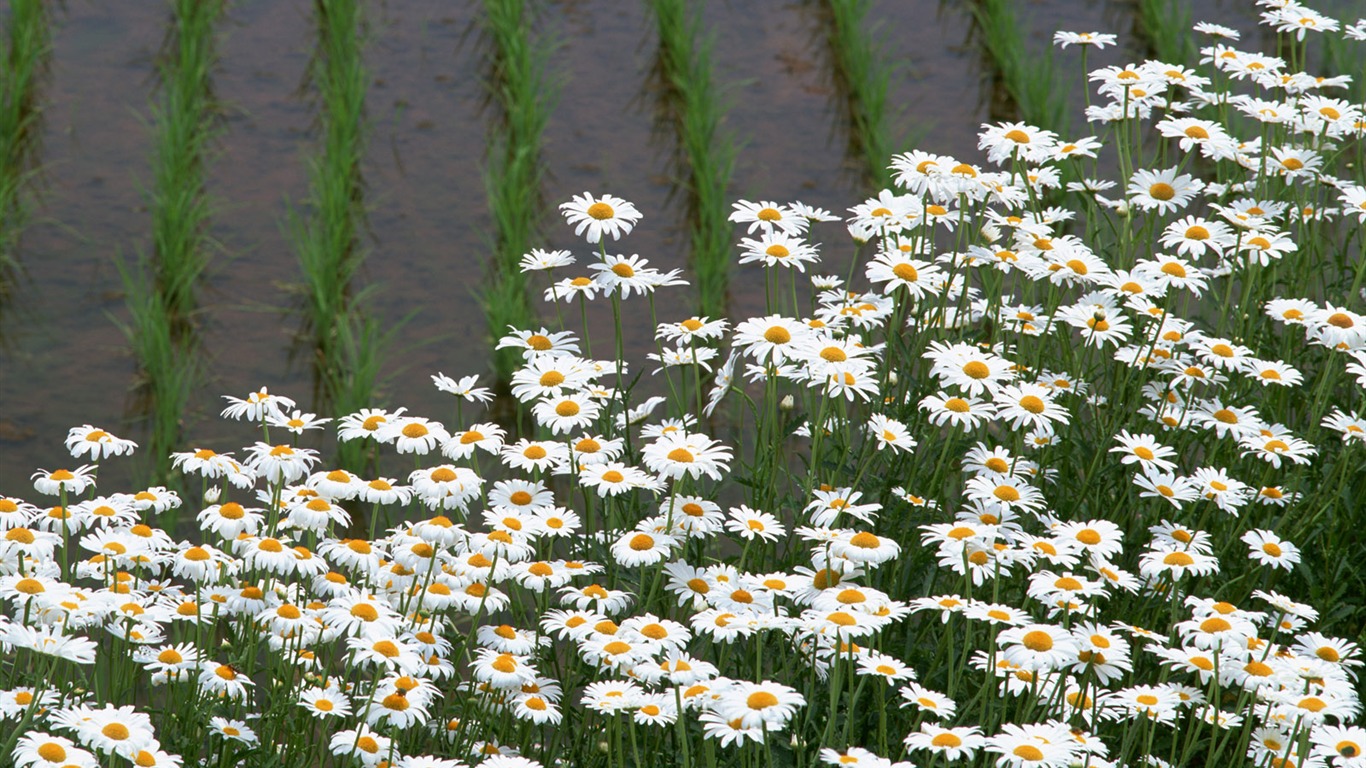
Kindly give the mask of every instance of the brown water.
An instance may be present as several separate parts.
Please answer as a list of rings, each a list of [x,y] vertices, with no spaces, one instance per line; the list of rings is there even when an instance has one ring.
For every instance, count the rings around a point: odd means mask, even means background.
[[[114,259],[129,259],[149,245],[150,217],[144,205],[153,148],[148,106],[155,93],[154,62],[170,13],[156,2],[99,3],[74,0],[53,11],[53,54],[40,97],[44,112],[37,208],[17,255],[24,269],[0,328],[0,493],[34,497],[28,474],[74,463],[60,444],[67,428],[88,422],[143,441],[141,428],[126,419],[136,368],[117,323],[127,318]],[[479,4],[453,0],[370,3],[371,38],[364,53],[372,78],[366,100],[372,129],[364,170],[369,218],[367,262],[359,283],[379,286],[372,309],[390,325],[417,309],[385,354],[394,376],[383,389],[382,403],[441,419],[453,418],[450,400],[431,387],[429,373],[486,374],[489,334],[477,302],[491,231],[481,172],[489,116],[483,108]],[[302,279],[282,226],[287,201],[301,202],[308,192],[304,161],[312,152],[312,108],[302,84],[315,34],[307,1],[233,0],[222,23],[214,86],[227,111],[211,174],[214,236],[224,245],[201,294],[210,379],[186,418],[191,442],[226,451],[255,439],[244,429],[217,421],[222,394],[242,395],[263,385],[308,405],[312,379],[305,357],[292,352],[299,323],[287,286]],[[654,98],[646,84],[654,48],[653,21],[635,0],[563,0],[545,4],[537,25],[560,42],[550,58],[558,95],[545,137],[546,245],[590,255],[553,214],[553,206],[582,191],[609,192],[632,200],[646,217],[618,250],[641,254],[660,267],[686,266],[685,202],[669,175],[673,136],[654,130]],[[831,78],[821,15],[814,2],[712,2],[704,15],[715,35],[714,64],[731,104],[725,126],[739,146],[732,197],[799,200],[840,213],[866,196],[855,160],[846,157],[846,124]],[[976,129],[991,116],[992,78],[963,3],[880,0],[871,12],[897,68],[891,84],[895,134],[923,134],[922,147],[976,160]],[[1020,3],[1040,50],[1056,28],[1118,32],[1121,46],[1090,57],[1093,65],[1140,60],[1132,6],[1123,2],[1049,0]],[[762,275],[745,269],[734,276],[732,316],[762,312]],[[1202,2],[1196,14],[1250,31],[1256,14],[1243,4]],[[640,361],[650,344],[648,321],[628,328],[628,343]],[[592,315],[592,336],[607,344],[611,315],[600,305]],[[849,258],[836,227],[826,230],[832,265]],[[1076,69],[1075,49],[1061,53],[1061,62]],[[682,319],[670,308],[659,319]]]

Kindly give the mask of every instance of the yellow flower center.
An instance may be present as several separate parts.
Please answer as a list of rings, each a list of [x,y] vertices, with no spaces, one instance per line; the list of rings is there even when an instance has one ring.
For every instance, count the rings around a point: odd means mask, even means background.
[[[1170,185],[1164,182],[1156,182],[1150,186],[1148,191],[1150,196],[1155,200],[1166,201],[1173,199],[1176,194],[1176,190]]]
[[[779,701],[774,694],[764,691],[757,691],[747,696],[746,705],[753,710],[762,710],[779,704]]]
[[[875,535],[868,532],[860,532],[851,537],[849,544],[864,549],[875,549],[879,547],[881,543],[879,538]]]
[[[666,457],[671,461],[682,463],[692,463],[695,459],[692,453],[686,449],[681,447],[671,450]]]
[[[781,326],[771,326],[764,334],[763,338],[771,344],[779,345],[786,344],[791,341],[791,334],[787,329]]]

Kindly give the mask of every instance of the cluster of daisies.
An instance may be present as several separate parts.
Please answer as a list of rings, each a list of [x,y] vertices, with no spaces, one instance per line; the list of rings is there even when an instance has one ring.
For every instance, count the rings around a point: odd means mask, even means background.
[[[234,453],[198,447],[171,456],[177,482],[124,494],[100,488],[100,466],[138,446],[89,424],[71,430],[65,445],[78,465],[34,473],[34,498],[0,497],[0,758],[22,767],[229,765],[528,768],[545,765],[989,765],[1012,768],[1222,765],[1352,768],[1363,765],[1358,643],[1335,634],[1341,619],[1279,592],[1330,578],[1306,572],[1317,548],[1344,553],[1343,494],[1359,478],[1366,420],[1352,408],[1366,382],[1361,253],[1341,232],[1366,222],[1366,187],[1332,174],[1366,130],[1362,107],[1330,95],[1351,80],[1296,71],[1308,32],[1366,39],[1366,22],[1348,26],[1293,2],[1264,2],[1263,21],[1296,45],[1294,59],[1238,50],[1235,31],[1203,23],[1195,31],[1215,39],[1196,68],[1154,61],[1095,70],[1094,134],[1071,142],[1022,122],[983,126],[984,165],[917,150],[893,158],[895,184],[839,217],[802,203],[737,202],[738,263],[769,270],[767,305],[744,319],[657,315],[656,292],[684,283],[681,271],[610,251],[643,217],[628,200],[585,192],[560,208],[593,253],[581,274],[573,250],[533,250],[522,268],[545,276],[547,305],[612,303],[617,354],[595,358],[588,336],[563,327],[508,329],[495,342],[523,359],[503,389],[518,406],[516,424],[465,416],[495,397],[476,375],[431,377],[453,400],[454,421],[378,407],[325,419],[266,389],[229,399],[222,415],[258,430],[260,439]],[[306,443],[322,429],[362,448],[363,466],[335,467]],[[622,302],[651,317],[650,350],[629,359],[623,350]],[[844,277],[822,274],[821,230],[852,240],[856,256]],[[1062,32],[1057,44],[1105,48],[1113,35]]]

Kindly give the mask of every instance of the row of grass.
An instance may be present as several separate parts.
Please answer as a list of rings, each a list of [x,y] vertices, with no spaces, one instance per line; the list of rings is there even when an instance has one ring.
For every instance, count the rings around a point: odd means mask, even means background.
[[[658,44],[654,74],[660,85],[662,107],[658,113],[677,137],[676,163],[680,185],[687,193],[691,253],[698,294],[698,313],[715,318],[726,314],[731,258],[731,231],[728,193],[737,151],[730,136],[721,127],[727,109],[715,85],[712,57],[714,37],[705,31],[702,16],[703,5],[682,0],[648,0],[657,28]]]
[[[147,195],[152,218],[152,248],[140,254],[135,264],[119,263],[130,319],[124,328],[138,363],[140,376],[134,391],[133,412],[148,421],[150,470],[153,480],[163,481],[170,475],[169,452],[178,445],[191,395],[202,378],[203,364],[195,324],[198,287],[216,247],[208,232],[213,206],[206,189],[207,168],[217,130],[216,107],[211,86],[211,73],[215,60],[214,26],[223,8],[222,0],[173,0],[171,20],[158,64],[160,98],[151,109],[155,143],[152,186]]]
[[[490,333],[495,339],[509,327],[528,328],[537,317],[527,294],[528,282],[520,267],[521,257],[540,243],[540,213],[543,209],[541,160],[543,136],[554,95],[546,77],[548,53],[554,47],[534,34],[527,4],[519,0],[485,0],[483,6],[487,64],[485,83],[492,114],[484,180],[493,222],[492,255],[481,300]],[[494,352],[495,374],[500,385],[508,382],[520,356],[509,348]]]
[[[988,55],[1005,90],[1016,107],[1020,120],[1047,130],[1063,133],[1069,128],[1068,106],[1069,90],[1062,85],[1062,77],[1056,66],[1051,45],[1043,44],[1041,50],[1032,50],[1026,39],[1028,28],[1017,14],[1017,4],[1012,0],[975,0],[971,7],[984,50]]]
[[[368,138],[365,98],[369,78],[362,55],[366,29],[359,0],[314,0],[314,17],[317,39],[308,75],[312,93],[316,96],[319,145],[308,161],[309,193],[305,209],[289,208],[285,224],[303,273],[302,300],[304,327],[301,337],[311,350],[314,375],[314,401],[316,408],[350,412],[373,403],[378,380],[383,336],[375,319],[366,314],[368,290],[359,290],[353,284],[366,254],[360,238],[365,215],[361,166]],[[360,457],[343,445],[340,460],[344,466],[357,467]]]
[[[51,35],[48,10],[42,0],[12,0],[7,24],[5,45],[0,63],[0,266],[15,266],[13,250],[27,215],[20,192],[32,169],[32,158],[38,141],[40,116],[38,90],[51,50]]]
[[[1139,27],[1154,58],[1168,63],[1186,65],[1192,62],[1196,53],[1196,39],[1191,35],[1192,17],[1189,3],[1179,0],[1138,0]]]
[[[875,29],[869,29],[867,18],[871,5],[870,0],[828,0],[822,7],[822,16],[826,23],[826,39],[835,93],[841,102],[848,126],[848,154],[856,160],[867,184],[878,189],[891,185],[889,163],[892,155],[899,150],[901,140],[892,133],[893,115],[888,114],[888,94],[893,72],[886,50],[886,38]]]

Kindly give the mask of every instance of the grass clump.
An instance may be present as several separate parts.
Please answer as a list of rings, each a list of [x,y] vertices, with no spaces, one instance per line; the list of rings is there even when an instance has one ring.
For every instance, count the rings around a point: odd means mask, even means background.
[[[677,134],[676,162],[687,197],[693,270],[697,280],[698,310],[702,316],[720,317],[726,312],[731,258],[728,190],[734,167],[736,151],[729,134],[721,128],[726,112],[721,96],[717,93],[711,56],[715,38],[703,30],[702,4],[676,0],[650,0],[649,5],[656,22],[658,45],[654,73],[661,85],[661,117]]]
[[[492,255],[481,300],[490,334],[496,338],[508,328],[527,328],[536,316],[527,293],[528,284],[519,262],[538,240],[541,203],[541,150],[552,98],[545,74],[548,56],[553,46],[534,35],[526,4],[518,0],[484,0],[484,29],[488,44],[486,86],[489,101],[497,114],[491,125],[485,172],[485,186],[494,225]],[[507,383],[516,364],[515,355],[505,349],[496,351],[493,362],[497,381]]]
[[[1152,54],[1159,60],[1174,64],[1185,64],[1191,61],[1196,53],[1196,42],[1190,33],[1192,16],[1189,4],[1180,0],[1138,0],[1139,27],[1147,41]]]
[[[889,160],[899,148],[900,140],[893,135],[888,107],[888,94],[893,71],[886,49],[886,38],[876,29],[868,30],[867,17],[871,7],[869,0],[829,0],[821,6],[827,25],[827,48],[831,58],[833,78],[837,93],[841,94],[850,128],[848,137],[850,156],[857,158],[864,177],[877,188],[890,185]]]
[[[0,266],[14,267],[12,252],[26,215],[20,193],[31,168],[32,159],[38,140],[41,112],[38,93],[41,78],[51,50],[51,35],[49,14],[42,0],[12,0],[6,28],[5,46],[0,59]]]
[[[149,205],[152,219],[151,252],[140,256],[135,265],[118,263],[130,317],[125,326],[141,375],[132,410],[149,422],[149,455],[157,457],[150,471],[157,482],[170,476],[166,454],[179,440],[191,394],[203,372],[194,322],[198,311],[197,288],[217,246],[208,233],[212,204],[206,189],[207,167],[216,133],[216,106],[211,89],[211,73],[215,60],[214,25],[224,6],[217,0],[173,0],[171,22],[158,64],[161,99],[151,107],[155,144]]]
[[[358,292],[352,284],[365,258],[358,234],[364,221],[362,161],[368,136],[365,107],[368,74],[362,57],[363,19],[357,0],[315,0],[314,13],[317,39],[308,76],[318,102],[319,147],[308,161],[309,191],[307,211],[290,210],[286,225],[304,276],[303,298],[305,331],[313,349],[314,398],[319,407],[331,407],[337,403],[368,400],[375,394],[377,366],[371,364],[377,351],[371,347],[376,334],[355,330],[373,327],[365,317],[364,292]]]
[[[991,60],[1006,92],[1017,108],[1021,120],[1048,130],[1065,133],[1068,128],[1068,90],[1063,86],[1051,49],[1046,46],[1042,51],[1030,51],[1025,35],[1026,27],[1018,16],[1015,3],[1010,0],[977,0],[971,7],[983,45]]]

